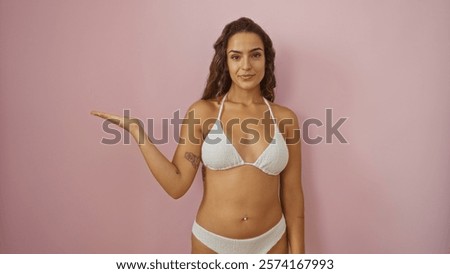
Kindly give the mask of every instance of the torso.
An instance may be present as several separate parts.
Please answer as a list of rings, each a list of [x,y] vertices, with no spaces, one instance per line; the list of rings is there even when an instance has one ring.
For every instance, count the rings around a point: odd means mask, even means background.
[[[255,237],[267,231],[272,227],[280,220],[282,212],[278,196],[279,180],[278,176],[270,177],[251,166],[244,166],[225,171],[220,171],[204,170],[205,174],[204,179],[204,196],[197,217],[197,222],[206,229],[220,235],[231,238],[240,239]]]
[[[210,231],[229,238],[241,239],[255,237],[267,231],[279,221],[282,215],[282,210],[279,196],[280,176],[268,175],[252,165],[244,165],[225,170],[212,170],[203,166],[204,195],[196,219],[201,226]],[[264,125],[260,124],[247,126],[257,131],[260,137],[257,142],[249,145],[239,143],[241,138],[248,138],[253,137],[241,130],[239,124],[235,124],[232,129],[225,127],[231,119],[239,118],[241,122],[247,118],[251,118],[261,120],[265,111],[267,111],[267,106],[264,102],[250,107],[241,106],[230,102],[226,102],[226,108],[223,112],[220,119],[224,127],[225,132],[242,158],[246,162],[254,162],[268,146],[274,135],[274,125],[270,126],[270,132],[264,129]],[[219,109],[219,102],[210,100],[206,103],[210,104],[208,115],[199,118],[202,122],[217,116]],[[273,106],[272,108],[278,123],[279,119]],[[204,137],[208,134],[208,128],[202,133]]]

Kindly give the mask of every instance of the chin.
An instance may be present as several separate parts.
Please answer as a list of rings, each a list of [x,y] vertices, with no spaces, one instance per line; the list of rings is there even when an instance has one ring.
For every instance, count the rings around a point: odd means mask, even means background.
[[[250,91],[258,88],[260,86],[258,85],[251,84],[249,85],[239,85],[238,87],[243,90],[248,91]]]

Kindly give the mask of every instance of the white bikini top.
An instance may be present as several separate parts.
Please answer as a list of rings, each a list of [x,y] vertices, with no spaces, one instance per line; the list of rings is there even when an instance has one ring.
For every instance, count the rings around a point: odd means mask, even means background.
[[[271,142],[255,162],[245,162],[231,142],[228,139],[223,130],[220,119],[224,104],[227,94],[226,94],[221,102],[217,119],[213,126],[206,137],[202,145],[202,161],[205,166],[212,170],[225,170],[245,165],[251,165],[270,175],[277,175],[283,171],[287,164],[289,158],[287,145],[282,135],[279,131],[278,127],[275,122],[275,133]],[[275,121],[274,115],[270,106],[266,99],[264,97],[264,101],[268,107],[272,120]]]

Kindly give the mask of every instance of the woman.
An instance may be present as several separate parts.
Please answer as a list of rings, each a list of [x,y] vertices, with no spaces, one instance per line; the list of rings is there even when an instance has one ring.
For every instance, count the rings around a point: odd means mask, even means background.
[[[275,54],[271,40],[261,27],[248,18],[241,18],[228,24],[214,45],[215,53],[210,66],[210,73],[202,99],[194,103],[189,109],[180,130],[180,141],[171,162],[150,141],[139,124],[132,119],[95,111],[91,114],[107,119],[128,130],[137,142],[150,170],[164,190],[175,199],[182,197],[190,188],[201,161],[204,185],[204,195],[192,229],[192,253],[289,253],[304,253],[304,228],[303,195],[301,183],[301,156],[300,141],[289,142],[299,131],[298,120],[294,112],[285,107],[273,103],[275,86],[274,65]]]

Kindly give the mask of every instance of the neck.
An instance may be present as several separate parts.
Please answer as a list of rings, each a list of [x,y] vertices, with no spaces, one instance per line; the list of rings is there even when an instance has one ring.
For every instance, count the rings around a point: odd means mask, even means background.
[[[232,85],[228,93],[227,98],[229,100],[233,102],[245,105],[249,105],[263,102],[263,100],[259,86],[251,90],[244,90],[239,88],[234,85]]]

